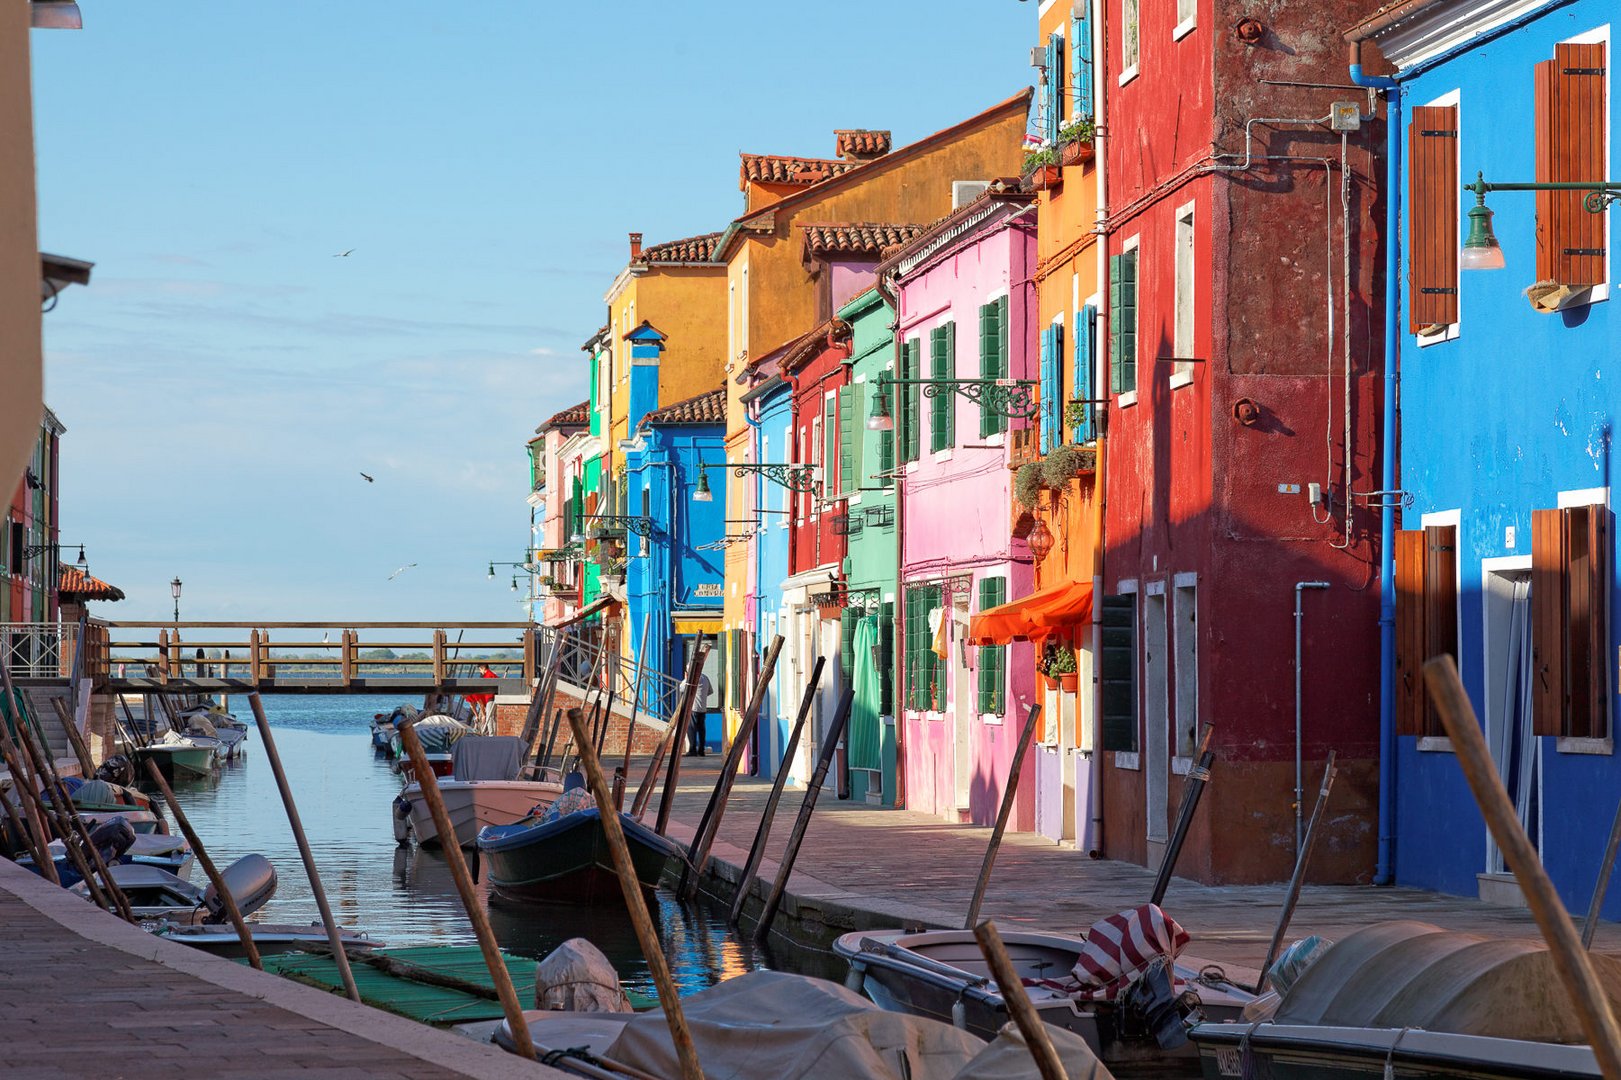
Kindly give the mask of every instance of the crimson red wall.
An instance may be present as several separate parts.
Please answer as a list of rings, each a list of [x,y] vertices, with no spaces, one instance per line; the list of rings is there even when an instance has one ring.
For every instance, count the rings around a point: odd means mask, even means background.
[[[815,418],[822,416],[826,394],[836,393],[847,381],[847,347],[836,345],[822,350],[800,369],[787,375],[793,387],[793,417],[797,460],[820,460],[826,440],[825,433],[813,436]],[[830,564],[841,566],[847,550],[847,536],[835,532],[834,519],[844,512],[844,502],[819,503],[810,493],[794,498],[794,523],[790,533],[790,574],[796,574]],[[825,486],[831,476],[836,480],[837,465],[835,461],[831,466],[823,462],[822,478]],[[812,455],[806,459],[803,448],[809,446]]]

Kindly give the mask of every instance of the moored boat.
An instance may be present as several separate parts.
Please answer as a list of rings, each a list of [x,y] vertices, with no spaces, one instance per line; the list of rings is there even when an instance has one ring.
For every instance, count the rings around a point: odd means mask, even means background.
[[[594,805],[547,820],[538,815],[512,824],[486,827],[477,837],[477,847],[495,891],[507,899],[575,903],[622,902],[623,897],[598,809]],[[639,882],[644,889],[654,889],[669,858],[682,856],[679,846],[623,813],[619,819]]]
[[[547,807],[563,792],[560,784],[548,781],[518,779],[523,767],[524,743],[520,738],[465,735],[453,744],[451,775],[438,781],[438,788],[455,831],[456,842],[462,847],[474,847],[481,830],[487,826],[511,823]],[[405,786],[396,802],[394,814],[396,839],[405,842],[411,834],[423,845],[436,845],[442,842],[432,815],[418,783],[413,780]]]
[[[152,928],[153,934],[229,959],[240,959],[246,957],[246,951],[234,926],[227,922],[220,924],[180,924],[164,922]],[[253,923],[250,930],[255,947],[262,956],[297,951],[319,951],[331,947],[323,925],[316,922],[307,925],[291,924]],[[361,932],[342,929],[340,935],[345,952],[380,948],[384,943]]]
[[[460,721],[441,714],[435,714],[416,720],[413,726],[428,761],[436,776],[449,776],[453,767],[452,748],[457,741],[469,733],[468,727]],[[409,782],[412,778],[413,768],[404,751],[402,734],[397,729],[391,736],[391,753],[399,769]]]
[[[183,924],[224,922],[228,917],[224,902],[212,885],[204,889],[156,867],[121,863],[108,867],[108,874],[126,896],[137,919],[159,918]],[[226,867],[221,876],[244,918],[257,911],[274,896],[278,879],[273,866],[261,855],[246,855]],[[82,881],[72,890],[88,898],[88,888]]]
[[[172,780],[184,777],[207,777],[212,775],[221,745],[217,738],[182,735],[166,729],[145,745],[134,749],[136,760],[152,760],[166,779]]]

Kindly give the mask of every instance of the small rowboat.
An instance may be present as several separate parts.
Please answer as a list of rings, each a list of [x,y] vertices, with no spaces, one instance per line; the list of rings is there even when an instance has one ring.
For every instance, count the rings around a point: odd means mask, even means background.
[[[512,824],[485,827],[477,837],[477,847],[495,891],[507,899],[587,904],[623,902],[622,894],[599,811],[594,807],[578,810],[546,822],[534,816]],[[679,846],[626,814],[620,814],[620,821],[640,885],[649,891],[657,885],[668,858],[682,856]]]
[[[428,761],[436,776],[450,776],[453,767],[452,750],[455,743],[469,732],[467,725],[446,715],[430,715],[417,720],[413,726]],[[413,779],[413,767],[403,747],[403,735],[396,730],[390,741],[391,753],[400,771],[408,781]]]
[[[229,959],[246,958],[246,951],[234,926],[230,924],[178,924],[163,922],[153,928],[153,934]],[[329,949],[330,943],[323,926],[318,922],[307,925],[254,923],[250,927],[254,945],[262,956],[297,951],[318,951]],[[384,943],[358,931],[340,930],[344,951],[368,950],[380,947]]]

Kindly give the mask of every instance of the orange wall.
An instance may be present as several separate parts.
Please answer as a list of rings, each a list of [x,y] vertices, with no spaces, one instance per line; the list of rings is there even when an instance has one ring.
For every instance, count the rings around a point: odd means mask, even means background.
[[[0,148],[0,261],[0,383],[6,390],[0,394],[0,491],[10,491],[21,475],[38,434],[42,408],[40,296],[40,265],[36,234],[34,170],[29,52],[30,4],[21,2],[0,4]]]
[[[617,441],[628,438],[629,348],[622,338],[645,320],[668,337],[660,364],[659,406],[668,405],[716,388],[724,377],[726,329],[726,272],[724,266],[653,266],[632,278],[610,303],[612,351],[610,363],[613,397],[609,447],[616,464],[623,458],[617,448]]]

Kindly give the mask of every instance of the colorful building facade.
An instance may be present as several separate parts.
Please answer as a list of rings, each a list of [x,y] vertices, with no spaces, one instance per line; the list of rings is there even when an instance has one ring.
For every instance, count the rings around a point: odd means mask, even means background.
[[[0,595],[0,622],[55,622],[59,614],[58,589],[62,564],[59,529],[59,476],[60,440],[65,428],[48,406],[37,425],[34,447],[7,508],[3,530],[0,534],[0,566],[4,570]]]
[[[572,498],[572,478],[567,475],[562,450],[565,441],[587,430],[591,418],[588,400],[559,412],[538,426],[528,445],[531,475],[531,535],[532,539],[531,572],[532,619],[541,625],[556,626],[575,614],[578,594],[572,587],[573,565],[577,560],[570,538],[584,524],[571,514],[575,506],[584,507],[579,497]]]

